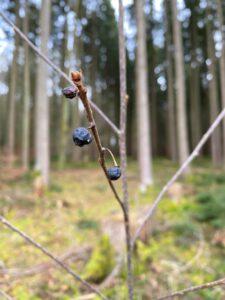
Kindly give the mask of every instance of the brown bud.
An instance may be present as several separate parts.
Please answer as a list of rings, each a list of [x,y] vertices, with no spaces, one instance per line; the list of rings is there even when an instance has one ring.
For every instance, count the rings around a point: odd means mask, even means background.
[[[75,83],[81,80],[82,74],[81,76],[81,72],[77,71],[73,71],[75,72],[71,72],[71,76],[74,83],[75,81]]]

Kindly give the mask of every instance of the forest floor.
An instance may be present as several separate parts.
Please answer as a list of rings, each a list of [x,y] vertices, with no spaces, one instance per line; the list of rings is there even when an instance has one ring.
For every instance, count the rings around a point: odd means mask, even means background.
[[[26,174],[18,168],[9,169],[2,163],[0,167],[0,213],[17,227],[28,234],[66,262],[84,278],[97,285],[101,284],[113,268],[124,249],[123,239],[124,235],[121,211],[111,192],[101,171],[96,164],[90,164],[75,166],[62,170],[54,170],[51,175],[51,185],[48,191],[42,191],[38,185],[38,175],[32,172]],[[146,231],[136,246],[134,266],[135,278],[135,299],[154,299],[171,291],[217,279],[225,275],[225,173],[218,170],[211,171],[209,160],[196,163],[192,168],[192,173],[172,187],[161,203],[151,225],[151,233]],[[36,249],[29,245],[19,236],[0,225],[0,288],[14,298],[20,300],[57,299],[97,299],[73,280],[73,278],[54,266]],[[166,160],[161,159],[154,162],[155,184],[143,194],[138,189],[137,167],[135,163],[129,163],[129,187],[132,227],[133,232],[143,217],[144,213],[168,179],[176,170],[177,166]],[[102,291],[112,299],[126,300],[125,268],[123,268],[120,275],[112,282],[112,286]],[[225,299],[225,291],[218,287],[212,290],[207,290],[184,297],[181,299]],[[117,181],[116,186],[121,190],[121,182]],[[80,296],[88,294],[86,298]]]

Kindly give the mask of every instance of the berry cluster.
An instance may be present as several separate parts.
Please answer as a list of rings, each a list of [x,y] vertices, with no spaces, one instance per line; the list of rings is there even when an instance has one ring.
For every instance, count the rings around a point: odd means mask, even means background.
[[[80,147],[82,147],[91,143],[92,141],[92,137],[88,129],[87,129],[83,127],[77,127],[73,132],[72,137],[75,144],[76,145]],[[115,164],[114,166],[107,169],[107,174],[109,179],[112,180],[116,180],[120,178],[121,174],[121,170],[119,166],[118,167],[116,163]],[[78,91],[76,87],[75,86],[71,86],[63,89],[62,92],[65,97],[69,99],[73,99],[74,98],[78,95]]]

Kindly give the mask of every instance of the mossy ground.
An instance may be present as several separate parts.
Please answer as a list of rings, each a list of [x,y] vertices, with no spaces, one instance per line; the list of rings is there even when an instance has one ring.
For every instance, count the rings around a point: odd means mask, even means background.
[[[150,238],[144,241],[139,241],[135,250],[135,261],[134,265],[135,279],[135,299],[156,299],[156,295],[161,295],[174,290],[216,279],[224,276],[225,272],[224,258],[225,254],[225,239],[224,235],[225,219],[225,175],[222,171],[216,170],[212,171],[209,161],[198,161],[193,167],[191,175],[180,181],[179,192],[174,192],[163,199],[151,224],[152,233]],[[51,186],[40,198],[34,193],[33,182],[37,174],[31,173],[25,175],[17,170],[8,170],[5,166],[1,166],[0,181],[0,212],[10,221],[57,255],[61,255],[72,247],[92,247],[87,259],[70,262],[70,266],[80,274],[96,283],[101,282],[113,266],[118,255],[105,234],[102,225],[108,222],[113,224],[114,220],[121,220],[121,214],[120,209],[113,197],[105,179],[97,165],[93,164],[75,165],[64,170],[54,170],[51,175]],[[77,299],[85,293],[81,288],[69,275],[55,267],[36,275],[16,278],[8,275],[0,275],[1,288],[12,296],[19,300],[56,299]],[[26,243],[19,236],[0,225],[0,269],[26,269],[48,261],[39,251]],[[137,165],[133,162],[129,162],[129,189],[133,227],[137,224],[135,220],[152,202],[163,185],[174,172],[178,166],[166,160],[159,159],[154,162],[155,184],[144,194],[138,190]],[[125,284],[125,271],[123,270],[117,281],[116,286],[103,292],[113,299],[127,299]],[[213,290],[190,294],[182,299],[225,299],[225,294],[220,287]],[[120,181],[115,185],[121,190]]]

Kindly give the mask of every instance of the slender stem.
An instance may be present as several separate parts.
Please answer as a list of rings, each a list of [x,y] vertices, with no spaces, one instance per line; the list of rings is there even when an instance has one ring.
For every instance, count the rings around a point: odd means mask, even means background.
[[[103,294],[94,287],[87,282],[78,275],[64,263],[55,256],[48,250],[29,236],[25,233],[23,232],[13,225],[2,216],[0,216],[0,222],[1,222],[10,229],[18,234],[30,244],[34,246],[34,247],[38,249],[44,254],[54,261],[54,262],[68,273],[75,279],[80,282],[90,290],[94,292],[102,298],[100,299],[107,299]]]
[[[132,241],[132,249],[135,243],[135,242],[140,235],[141,232],[144,228],[148,221],[152,218],[155,213],[156,210],[164,195],[172,185],[186,169],[189,165],[198,155],[200,151],[204,145],[210,137],[216,128],[223,119],[225,116],[225,107],[216,118],[214,121],[200,140],[199,142],[191,154],[172,177],[166,184],[160,192],[155,200],[152,205],[147,212],[144,218],[142,223],[136,231]]]
[[[195,286],[185,289],[178,291],[160,298],[158,298],[158,300],[173,299],[174,297],[183,296],[188,293],[193,292],[199,291],[200,290],[212,288],[216,286],[223,285],[225,285],[225,278],[223,278],[218,280],[206,283],[201,285]]]
[[[73,84],[73,83],[69,77],[58,67],[46,56],[40,51],[40,49],[35,46],[19,28],[12,22],[9,19],[2,11],[0,11],[0,15],[8,25],[14,29],[15,33],[19,34],[19,35],[23,40],[27,42],[29,46],[33,49],[38,56],[42,59],[56,72],[68,82],[68,83]],[[117,127],[101,110],[96,104],[89,100],[89,102],[92,107],[108,124],[114,132],[118,135],[120,134],[120,130]]]
[[[128,189],[127,178],[127,165],[126,132],[127,110],[127,93],[126,70],[126,48],[125,44],[124,23],[124,9],[123,5],[122,0],[119,0],[119,57],[120,79],[120,130],[121,132],[119,141],[120,145],[120,157],[122,176],[123,203],[125,208],[124,213],[124,218],[126,238],[127,256],[127,282],[129,295],[129,299],[132,300],[133,298],[133,282],[132,259],[131,236],[130,230],[129,209]]]
[[[110,155],[113,161],[114,165],[114,166],[118,166],[118,165],[114,156],[112,152],[109,148],[103,148],[103,150],[108,152]]]

